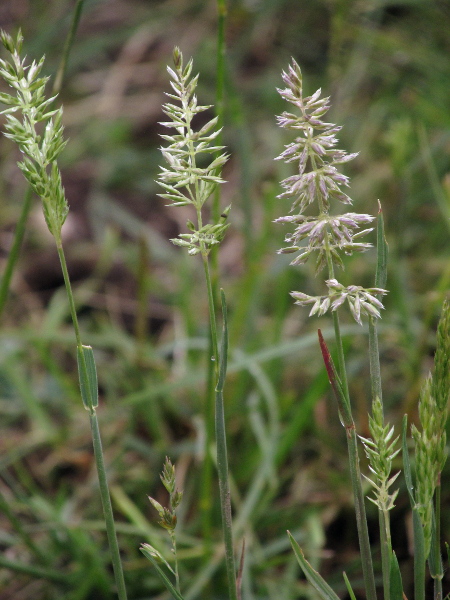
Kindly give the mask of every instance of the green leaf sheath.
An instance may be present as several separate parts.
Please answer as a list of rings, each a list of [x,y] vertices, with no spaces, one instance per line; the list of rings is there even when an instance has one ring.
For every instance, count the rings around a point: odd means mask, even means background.
[[[80,386],[83,404],[87,410],[92,412],[98,405],[98,389],[97,374],[94,356],[92,348],[89,346],[77,347],[77,357],[78,367]]]

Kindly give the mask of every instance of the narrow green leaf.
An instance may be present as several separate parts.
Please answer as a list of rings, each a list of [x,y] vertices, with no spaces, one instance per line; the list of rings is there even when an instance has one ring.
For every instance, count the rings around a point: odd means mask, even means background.
[[[385,238],[383,213],[379,202],[379,211],[377,217],[377,264],[375,282],[375,287],[385,289],[387,278],[388,245]]]
[[[405,480],[410,500],[411,506],[414,510],[415,504],[413,482],[410,461],[408,448],[407,443],[407,430],[408,420],[407,415],[404,415],[402,426],[402,453],[404,468],[404,472]]]
[[[98,406],[98,387],[96,367],[92,346],[77,346],[77,357],[79,377],[80,386],[83,403],[86,409],[90,411],[94,409]]]
[[[314,570],[308,561],[306,560],[300,547],[288,530],[288,535],[297,560],[308,580],[318,593],[323,600],[340,600],[337,595],[321,576],[318,572]]]
[[[351,586],[351,584],[347,576],[345,570],[343,573],[344,580],[347,588],[347,590],[350,596],[351,600],[356,600],[356,597]]]
[[[403,600],[403,591],[401,574],[397,558],[395,552],[392,552],[391,556],[390,565],[390,596],[391,600]]]
[[[414,596],[415,600],[425,600],[425,568],[426,564],[425,549],[425,543],[422,525],[418,511],[414,507],[413,512],[413,524],[414,546]]]
[[[219,369],[219,375],[216,387],[216,391],[222,391],[224,387],[225,380],[227,368],[228,342],[228,328],[227,309],[225,295],[223,289],[220,290],[221,295],[222,315],[223,323],[223,327],[221,347]]]
[[[144,555],[153,565],[165,586],[175,599],[176,600],[184,600],[182,595],[178,592],[159,565],[152,555],[142,546],[140,549]]]

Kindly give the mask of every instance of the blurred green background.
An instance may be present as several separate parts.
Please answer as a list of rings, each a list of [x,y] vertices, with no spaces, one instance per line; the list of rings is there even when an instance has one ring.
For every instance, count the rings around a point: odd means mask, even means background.
[[[321,87],[332,100],[331,121],[343,125],[339,146],[360,156],[347,166],[355,212],[377,213],[377,199],[383,205],[390,255],[387,306],[379,329],[387,418],[398,426],[405,411],[414,421],[420,383],[432,364],[436,325],[444,295],[450,286],[450,4],[445,1],[409,0],[231,0],[227,2],[224,142],[232,156],[224,172],[223,206],[232,202],[231,223],[218,261],[230,311],[230,366],[225,398],[236,536],[239,546],[246,537],[243,600],[316,598],[301,577],[285,532],[291,529],[313,564],[343,598],[346,594],[341,573],[344,567],[357,591],[361,582],[344,439],[318,349],[316,331],[319,326],[333,346],[330,318],[308,319],[306,310],[292,305],[291,289],[320,295],[323,283],[311,266],[288,268],[289,256],[276,255],[287,230],[271,221],[289,212],[289,204],[276,198],[281,191],[278,181],[293,171],[274,159],[291,139],[276,127],[275,116],[286,109],[276,90],[292,56],[302,67],[307,94]],[[63,231],[85,342],[94,347],[99,373],[101,427],[130,600],[168,598],[148,561],[137,550],[142,541],[167,551],[169,545],[146,495],[167,502],[159,477],[166,454],[175,462],[185,498],[180,511],[179,548],[182,587],[188,600],[226,598],[218,501],[214,496],[214,529],[206,543],[202,535],[200,495],[204,430],[203,410],[208,344],[207,306],[200,259],[191,258],[167,241],[185,227],[190,208],[168,209],[157,196],[161,109],[169,84],[166,69],[176,44],[200,74],[198,93],[201,104],[216,102],[217,8],[214,0],[87,0],[85,4],[61,93],[68,143],[60,164],[71,211]],[[114,595],[87,418],[78,393],[74,338],[57,255],[36,200],[29,218],[26,235],[0,330],[0,600],[113,599]],[[62,0],[4,0],[0,6],[0,26],[12,34],[21,26],[29,60],[46,55],[46,74],[55,75],[75,3]],[[5,264],[26,189],[11,142],[0,138],[0,261]],[[368,378],[367,331],[342,314],[352,397],[360,435],[366,435],[370,388]],[[393,538],[408,591],[411,582],[409,505],[403,483],[393,516]],[[371,285],[374,279],[375,251],[349,258],[340,279],[344,284]],[[379,559],[376,509],[368,506],[375,560]],[[450,533],[449,511],[443,514],[444,539]],[[450,495],[444,484],[444,507]]]

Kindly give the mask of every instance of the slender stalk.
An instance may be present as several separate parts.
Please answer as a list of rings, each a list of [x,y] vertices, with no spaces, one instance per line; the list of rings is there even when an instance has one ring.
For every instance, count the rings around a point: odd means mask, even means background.
[[[63,52],[58,68],[53,87],[53,94],[59,94],[65,74],[70,53],[79,23],[85,0],[77,0],[77,3],[74,9],[70,29],[65,41]]]
[[[127,596],[120,554],[115,527],[114,519],[103,456],[103,452],[97,415],[94,409],[89,415],[93,442],[94,452],[99,483],[107,534],[111,555],[118,596],[119,600],[127,600]]]
[[[80,330],[77,315],[75,303],[73,294],[64,251],[62,245],[61,239],[57,239],[56,242],[57,250],[60,261],[61,266],[68,299],[71,316],[76,338],[76,342],[78,347],[82,347]]]
[[[346,430],[349,459],[350,472],[353,492],[355,501],[355,510],[361,557],[366,596],[368,600],[376,600],[376,590],[373,567],[371,549],[369,538],[363,491],[361,483],[361,475],[357,443],[357,435],[354,427]]]
[[[214,434],[214,411],[215,365],[211,358],[214,352],[212,344],[211,334],[209,333],[207,363],[207,373],[205,390],[204,411],[205,433],[204,453],[201,478],[200,503],[203,541],[205,549],[205,558],[208,559],[212,551],[212,531],[213,517],[212,512],[213,504],[212,500],[213,494],[213,462],[210,450]]]
[[[380,535],[380,540],[382,563],[382,572],[384,595],[384,600],[390,600],[390,566],[392,551],[389,511],[380,511],[379,513]]]
[[[351,481],[355,504],[355,511],[360,549],[362,566],[367,598],[369,600],[376,600],[376,590],[370,542],[369,538],[363,490],[362,491],[361,475],[357,442],[357,436],[354,424],[350,427],[346,427],[349,462]],[[335,335],[335,339],[338,353],[338,370],[344,396],[345,396],[348,409],[351,415],[351,409],[343,346],[339,320],[337,311],[332,312]],[[326,237],[327,261],[330,280],[334,277],[334,271],[331,257],[328,246],[328,240]]]
[[[431,573],[434,580],[434,600],[442,600],[443,596],[442,579],[444,575],[443,571],[442,556],[441,558],[440,545],[441,529],[440,524],[441,502],[441,493],[440,474],[439,479],[435,492],[435,507],[434,520],[435,524],[434,537],[434,543],[432,543],[432,552],[434,552],[434,559],[435,573]]]
[[[222,298],[224,329],[221,354],[219,356],[216,314],[208,258],[206,254],[202,254],[207,289],[213,356],[215,363],[216,386],[215,405],[215,424],[217,455],[217,463],[222,521],[225,549],[225,558],[228,581],[230,600],[237,600],[236,572],[235,565],[232,529],[231,500],[228,475],[228,459],[224,411],[223,392],[225,378],[227,354],[228,350],[226,308],[223,293]]]
[[[225,78],[225,54],[226,50],[225,41],[225,27],[227,11],[226,0],[217,0],[217,10],[218,14],[217,31],[217,50],[216,73],[216,92],[215,113],[218,118],[218,127],[222,129],[224,121],[224,100]],[[218,249],[212,249],[211,254],[211,269],[212,273],[213,291],[217,300],[218,296]],[[221,187],[217,186],[214,192],[212,207],[212,221],[217,222],[220,217],[220,209]],[[221,132],[216,139],[217,145],[221,146],[223,142],[223,136]],[[219,156],[220,152],[219,150],[216,155]]]
[[[89,414],[95,459],[101,498],[107,534],[119,600],[126,600],[127,597],[122,566],[115,527],[110,495],[107,480],[100,433],[97,415],[94,407],[89,408]],[[75,303],[62,244],[60,239],[56,239],[57,250],[59,256],[69,303],[76,340],[78,349],[82,349],[80,330],[77,316]],[[82,351],[79,355],[81,358],[81,368],[86,374],[87,368],[84,354]]]
[[[177,549],[176,536],[173,530],[170,533],[171,540],[172,544],[172,548],[174,557],[174,568],[175,576],[176,588],[179,593],[181,593],[180,584],[179,573],[178,564]]]
[[[216,79],[216,95],[215,112],[218,118],[218,128],[223,127],[224,115],[224,99],[225,77],[225,53],[226,49],[225,42],[225,28],[227,11],[226,0],[217,0],[218,21],[217,42],[217,56]],[[220,186],[217,186],[214,195],[212,207],[213,221],[218,222],[220,215]],[[213,252],[212,257],[212,262],[213,270],[217,270],[217,252]],[[222,134],[218,135],[217,142],[218,147],[222,145]]]
[[[390,600],[390,572],[392,549],[390,530],[390,518],[389,511],[379,509],[380,542],[382,563],[382,573],[384,596],[384,600]],[[381,376],[379,354],[377,327],[375,318],[369,317],[369,353],[370,373],[372,396],[373,402],[378,398],[382,404],[382,393]]]
[[[376,593],[367,523],[361,480],[356,430],[351,411],[351,407],[348,401],[348,391],[344,389],[338,372],[335,367],[330,353],[319,328],[319,342],[325,366],[329,380],[337,401],[340,418],[346,432],[351,480],[354,497],[356,518],[361,557],[366,593],[366,597],[370,600],[376,600]]]
[[[407,416],[405,415],[403,419],[402,430],[402,452],[405,481],[410,501],[413,519],[414,549],[414,600],[425,600],[425,572],[426,560],[424,548],[424,535],[415,497],[416,492],[414,488],[407,439]]]
[[[357,436],[354,424],[350,427],[346,427],[350,474],[355,504],[355,510],[363,573],[367,598],[369,600],[376,600],[376,590],[372,558],[365,507],[364,495],[362,489],[360,465],[358,451],[357,440]],[[333,320],[338,357],[339,374],[341,381],[342,389],[346,400],[348,409],[351,415],[351,408],[348,384],[340,325],[337,311],[333,311]],[[329,268],[329,279],[334,278],[334,273],[331,258],[327,252],[327,257]]]
[[[219,352],[218,345],[217,324],[213,290],[208,258],[204,253],[202,256],[207,289],[211,336],[213,353],[211,359],[214,363],[214,369],[217,381],[219,375]]]
[[[17,262],[24,236],[29,213],[32,205],[32,190],[29,185],[25,193],[24,200],[21,212],[14,234],[13,243],[7,259],[5,270],[0,285],[0,317],[1,319],[6,302],[10,286],[13,273]]]
[[[237,600],[238,593],[234,553],[232,525],[231,502],[228,473],[228,464],[225,423],[224,411],[223,392],[225,382],[227,367],[228,345],[228,333],[227,310],[224,292],[221,289],[221,296],[223,327],[219,374],[216,387],[215,420],[217,455],[217,459],[221,505],[221,509],[225,549],[225,556],[230,600]]]
[[[206,554],[208,558],[212,548],[212,518],[213,461],[210,451],[214,436],[215,422],[215,410],[214,406],[215,400],[215,387],[218,376],[219,361],[215,301],[217,297],[217,260],[213,269],[214,279],[210,276],[208,257],[206,253],[202,252],[203,263],[205,272],[205,278],[207,287],[210,325],[209,345],[208,352],[204,418],[205,422],[205,449],[202,478],[202,505],[203,509],[202,520]],[[201,209],[197,209],[197,215],[198,227],[201,228],[202,222]],[[195,158],[193,154],[193,162],[195,165]]]
[[[382,572],[384,595],[385,600],[390,600],[390,593],[391,583],[390,576],[392,552],[392,548],[390,528],[390,518],[389,511],[379,506],[380,541],[382,562]],[[375,317],[369,317],[369,359],[372,399],[373,403],[378,399],[381,404],[382,410],[382,385],[377,326]],[[384,288],[386,283],[387,273],[387,245],[384,233],[384,222],[380,204],[377,219],[377,266],[375,280],[375,287],[380,288]]]
[[[369,317],[369,356],[372,398],[374,401],[377,397],[382,404],[382,388],[381,373],[379,353],[377,324],[375,317]],[[377,218],[377,264],[375,280],[375,288],[384,288],[387,280],[387,271],[388,249],[384,231],[384,221],[380,202]]]
[[[204,538],[207,545],[207,555],[210,554],[212,523],[212,504],[211,500],[213,485],[213,462],[209,449],[213,438],[215,426],[214,419],[215,388],[217,377],[217,371],[219,358],[211,335],[209,345],[208,368],[205,407],[205,426],[206,430],[205,441],[206,448],[204,465],[203,484],[203,495],[205,507],[203,528]],[[218,118],[217,126],[222,129],[224,121],[225,58],[225,27],[227,10],[226,5],[226,0],[217,0],[217,48],[216,71],[216,92],[215,113]],[[215,307],[217,306],[219,285],[218,248],[211,248],[209,257],[211,269],[211,289]],[[212,222],[218,222],[220,215],[221,186],[216,186],[212,200]],[[223,142],[222,131],[216,139],[217,146],[221,146]],[[215,356],[215,361],[210,360],[210,356]]]

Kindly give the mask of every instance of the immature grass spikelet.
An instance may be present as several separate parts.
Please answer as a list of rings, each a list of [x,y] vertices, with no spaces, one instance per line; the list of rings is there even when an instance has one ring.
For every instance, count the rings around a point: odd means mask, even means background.
[[[160,477],[163,484],[169,494],[169,507],[164,507],[157,501],[153,498],[149,496],[149,501],[158,513],[160,526],[168,531],[172,545],[172,552],[175,562],[175,569],[173,569],[160,553],[154,547],[149,544],[142,544],[140,548],[144,555],[150,556],[158,562],[163,562],[173,574],[176,580],[177,589],[179,589],[179,579],[177,557],[177,550],[176,535],[175,531],[177,523],[177,518],[176,511],[182,500],[183,492],[176,490],[175,468],[168,457],[166,457],[162,473]]]
[[[432,526],[433,498],[436,488],[440,483],[440,475],[443,469],[447,458],[446,442],[446,427],[448,412],[448,403],[450,392],[450,305],[449,301],[445,300],[440,321],[438,326],[437,345],[434,361],[434,372],[429,374],[422,387],[419,402],[419,415],[421,426],[421,431],[412,424],[411,430],[415,445],[416,469],[416,501],[424,532],[425,550],[428,556],[431,544]]]
[[[363,443],[365,451],[370,463],[369,468],[373,475],[372,479],[366,476],[363,476],[374,486],[374,498],[368,497],[381,511],[386,512],[390,510],[394,507],[394,502],[398,492],[389,493],[389,489],[399,475],[400,471],[391,478],[392,461],[402,448],[394,449],[398,441],[398,437],[392,441],[392,437],[394,433],[394,427],[390,427],[389,424],[384,424],[383,409],[380,399],[376,398],[372,404],[372,414],[369,418],[369,427],[372,439],[360,437]]]
[[[358,154],[348,154],[336,148],[337,140],[335,135],[342,127],[321,120],[330,108],[329,98],[320,98],[320,89],[311,96],[303,97],[301,69],[294,59],[287,72],[283,72],[282,77],[288,88],[278,90],[281,96],[296,107],[300,114],[285,112],[276,119],[281,127],[295,131],[298,136],[277,159],[283,159],[286,163],[295,162],[298,166],[298,173],[285,179],[281,183],[285,191],[277,197],[293,199],[291,211],[298,210],[298,214],[277,218],[277,223],[293,223],[297,226],[293,233],[285,237],[288,247],[281,249],[279,253],[298,253],[291,265],[303,264],[316,252],[316,273],[328,266],[327,295],[314,297],[300,292],[291,292],[298,305],[314,304],[310,314],[322,315],[330,309],[334,311],[347,300],[354,319],[361,325],[361,314],[378,318],[383,305],[375,295],[382,296],[387,292],[379,288],[366,289],[359,286],[342,286],[334,276],[334,266],[343,267],[341,255],[364,251],[371,247],[370,243],[358,241],[373,228],[358,230],[360,226],[371,223],[375,217],[370,215],[351,212],[339,215],[330,214],[332,203],[338,201],[344,204],[352,204],[351,199],[342,190],[349,185],[349,179],[338,171],[338,166],[355,158]],[[307,216],[303,213],[314,203],[319,210],[316,216]],[[299,245],[306,239],[308,245]]]
[[[20,30],[15,40],[3,30],[0,35],[1,42],[11,56],[11,63],[0,59],[0,75],[15,92],[14,96],[4,93],[0,93],[0,102],[8,106],[1,113],[6,115],[5,136],[16,142],[24,156],[23,160],[17,164],[35,192],[42,200],[45,219],[50,232],[58,240],[68,212],[68,207],[61,181],[61,176],[56,160],[67,142],[63,139],[62,108],[53,111],[50,108],[56,96],[45,99],[45,88],[48,78],[39,76],[44,63],[44,57],[38,62],[33,61],[30,65],[25,65],[25,60],[20,57],[23,40]],[[13,113],[19,113],[21,119],[14,116]]]
[[[172,202],[169,206],[182,206],[191,204],[196,209],[197,226],[190,220],[187,224],[190,234],[181,234],[175,239],[170,240],[175,244],[187,248],[190,255],[201,254],[206,257],[212,247],[221,242],[228,227],[226,222],[230,209],[230,205],[225,209],[217,222],[203,225],[202,218],[202,207],[214,192],[217,186],[225,181],[221,178],[221,169],[228,159],[227,153],[217,154],[225,147],[212,145],[222,129],[216,129],[218,117],[213,118],[197,131],[193,129],[192,121],[196,115],[207,110],[212,106],[200,106],[194,93],[197,85],[198,75],[191,78],[193,63],[192,58],[184,67],[182,52],[176,47],[173,53],[174,69],[166,67],[172,78],[171,84],[174,93],[165,95],[181,104],[166,103],[163,107],[163,111],[172,120],[160,123],[175,130],[174,134],[160,136],[170,144],[160,150],[169,167],[162,167],[158,183],[166,190],[159,196]],[[211,161],[205,166],[201,166],[206,158]]]

